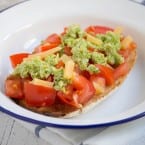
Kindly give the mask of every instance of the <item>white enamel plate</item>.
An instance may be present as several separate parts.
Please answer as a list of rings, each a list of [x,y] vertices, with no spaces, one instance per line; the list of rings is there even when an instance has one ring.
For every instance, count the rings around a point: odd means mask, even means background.
[[[32,0],[18,5],[5,11],[0,14],[0,109],[6,113],[20,119],[34,123],[42,125],[58,127],[71,128],[85,128],[112,125],[122,123],[136,119],[145,116],[145,54],[145,7],[139,4],[123,0],[121,1],[111,0],[59,0],[61,1],[54,0]],[[50,117],[38,114],[25,109],[15,104],[12,100],[5,96],[4,91],[4,82],[6,77],[10,72],[12,68],[11,67],[9,59],[9,55],[20,52],[31,52],[32,49],[39,44],[39,42],[43,39],[49,34],[57,32],[62,32],[64,27],[72,24],[79,24],[84,27],[91,25],[103,25],[112,27],[123,26],[125,34],[129,34],[133,37],[137,44],[137,61],[134,67],[128,77],[120,88],[116,92],[94,108],[88,112],[76,117],[68,119],[65,119]]]

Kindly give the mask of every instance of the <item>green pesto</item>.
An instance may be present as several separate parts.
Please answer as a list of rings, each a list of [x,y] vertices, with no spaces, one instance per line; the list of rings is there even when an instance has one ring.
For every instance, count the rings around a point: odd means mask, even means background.
[[[56,90],[60,90],[64,92],[65,92],[65,88],[70,82],[71,81],[63,77],[64,75],[64,69],[63,68],[57,69],[55,67],[53,72],[54,78],[54,87]]]
[[[25,60],[15,68],[13,73],[14,75],[18,75],[22,77],[23,78],[25,78],[31,76],[33,78],[45,79],[46,78],[51,74],[52,68],[50,67],[49,66],[45,61],[41,60],[41,58],[39,57],[35,57],[30,59]]]
[[[66,45],[72,48],[73,47],[76,45],[76,39],[79,38],[83,38],[85,34],[83,30],[82,31],[79,25],[77,25],[73,24],[75,25],[70,25],[66,31],[66,33],[62,38],[62,45]]]
[[[74,25],[70,25],[67,30],[66,33],[66,35],[70,37],[70,38],[74,38],[75,39],[79,37],[80,38],[82,38],[84,36],[84,32],[80,27],[79,25],[73,24]]]
[[[87,71],[91,72],[89,73],[91,74],[98,73],[99,72],[99,68],[92,64],[90,64],[89,66],[88,64]]]
[[[81,70],[86,70],[88,65],[89,65],[89,59],[91,58],[91,54],[89,52],[87,48],[87,44],[85,40],[82,38],[79,39],[78,40],[77,38],[76,43],[74,47],[72,47],[72,55],[73,53],[72,57],[74,61],[78,64]]]
[[[121,49],[120,39],[120,35],[116,34],[113,32],[109,31],[105,34],[98,34],[97,33],[96,38],[100,39],[103,43],[99,45],[96,45],[90,42],[85,39],[86,33],[86,32],[81,29],[79,25],[70,25],[67,30],[65,34],[61,37],[62,44],[60,45],[63,47],[67,46],[71,48],[72,56],[73,61],[79,66],[80,70],[85,70],[92,74],[97,72],[98,74],[99,70],[96,66],[96,64],[108,65],[106,64],[116,65],[116,66],[124,62],[124,58],[117,52]],[[71,80],[67,80],[64,76],[64,68],[59,68],[59,69],[55,67],[58,63],[60,59],[61,55],[63,55],[63,49],[56,54],[53,54],[49,55],[42,60],[40,57],[36,57],[29,59],[24,60],[24,61],[15,68],[13,74],[25,78],[29,77],[41,79],[46,79],[51,75],[53,76],[54,82],[54,87],[56,90],[60,90],[65,91],[65,87],[69,84]],[[94,52],[89,52],[91,51],[87,48],[94,48]]]
[[[71,25],[67,30],[65,35],[62,37],[62,41],[64,45],[64,46],[68,46],[72,48],[72,50],[71,50],[73,55],[72,56],[73,60],[78,64],[81,70],[86,70],[90,72],[91,73],[96,71],[92,71],[92,63],[90,68],[89,64],[90,66],[89,62],[91,59],[94,63],[99,64],[106,65],[107,63],[113,65],[118,65],[124,62],[124,58],[117,52],[119,51],[121,47],[120,40],[120,35],[113,32],[109,31],[105,34],[98,34],[95,36],[103,42],[103,43],[99,45],[96,45],[84,39],[86,32],[82,30],[81,29],[79,25]],[[88,49],[89,48],[94,48],[95,50],[96,51],[100,51],[104,53],[93,52],[92,54]],[[94,66],[93,68],[95,68]]]
[[[124,62],[124,59],[118,52],[120,49],[121,48],[120,35],[110,31],[109,31],[105,34],[97,34],[96,37],[102,40],[103,43],[102,44],[100,47],[97,47],[97,50],[102,51],[106,54],[107,62],[108,63],[112,65],[118,65]]]
[[[98,57],[95,59],[94,59],[95,53],[94,55],[87,49],[90,47],[95,45],[89,42],[85,39],[84,38],[86,32],[82,30],[81,29],[79,25],[71,25],[68,29],[66,33],[62,38],[63,44],[72,48],[72,59],[78,64],[80,69],[82,70],[86,70],[90,72],[90,73],[94,73],[98,72],[98,67],[97,69],[95,65],[89,63],[89,61],[93,58],[96,62],[102,64],[102,62],[105,62],[105,60],[101,60],[100,57]]]
[[[91,55],[91,58],[94,63],[99,64],[106,65],[107,63],[107,59],[103,53],[95,52],[94,51]]]
[[[33,79],[35,78],[42,79],[46,79],[51,75],[53,75],[54,79],[54,88],[57,90],[64,90],[65,86],[69,83],[69,80],[66,80],[63,76],[63,69],[58,69],[54,66],[58,63],[59,59],[59,56],[57,55],[52,55],[54,54],[47,56],[43,61],[40,57],[36,57],[29,59],[25,60],[15,68],[13,74],[16,75],[17,75],[23,78],[32,77]]]
[[[56,55],[52,54],[47,56],[44,58],[44,60],[48,65],[53,66],[57,64],[58,64],[59,60],[59,55],[58,54]]]

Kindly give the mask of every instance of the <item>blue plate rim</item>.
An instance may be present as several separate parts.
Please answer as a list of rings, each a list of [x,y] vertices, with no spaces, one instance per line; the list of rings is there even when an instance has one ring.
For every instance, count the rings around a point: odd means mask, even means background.
[[[66,125],[51,123],[46,122],[37,120],[24,116],[17,114],[6,109],[0,106],[0,111],[9,115],[17,119],[30,123],[42,126],[49,127],[61,128],[66,129],[87,129],[92,128],[103,127],[107,127],[121,124],[129,122],[140,118],[145,117],[145,111],[130,117],[123,119],[110,122],[97,124],[83,125]]]

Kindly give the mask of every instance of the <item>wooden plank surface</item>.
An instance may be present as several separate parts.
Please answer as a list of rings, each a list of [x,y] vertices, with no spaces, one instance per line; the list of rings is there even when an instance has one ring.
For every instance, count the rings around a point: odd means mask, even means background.
[[[34,134],[25,128],[19,123],[9,116],[1,112],[0,113],[0,145],[50,145],[50,144],[41,139],[36,137],[35,134]]]

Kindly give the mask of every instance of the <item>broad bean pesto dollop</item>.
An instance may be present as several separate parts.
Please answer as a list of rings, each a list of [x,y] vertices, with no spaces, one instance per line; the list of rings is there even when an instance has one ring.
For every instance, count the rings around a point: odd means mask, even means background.
[[[79,25],[70,25],[66,30],[64,34],[60,35],[61,40],[61,44],[57,47],[61,47],[61,49],[57,52],[48,55],[42,58],[40,55],[24,59],[22,63],[17,65],[13,71],[13,75],[16,75],[21,77],[22,78],[26,78],[30,77],[33,79],[37,78],[39,79],[46,80],[48,77],[53,76],[53,87],[57,90],[65,91],[65,87],[70,83],[71,83],[71,78],[69,78],[65,77],[64,72],[65,74],[65,66],[59,67],[58,69],[57,64],[61,61],[65,64],[66,62],[67,61],[61,58],[65,55],[64,52],[65,47],[69,47],[72,54],[71,56],[67,56],[72,63],[73,61],[75,65],[74,70],[77,65],[81,71],[88,71],[90,74],[99,73],[99,68],[95,65],[97,64],[115,66],[117,66],[124,62],[124,58],[118,53],[121,48],[121,44],[120,39],[121,39],[121,35],[112,31],[109,31],[104,34],[98,34],[94,35],[88,34],[85,30],[81,29]]]

